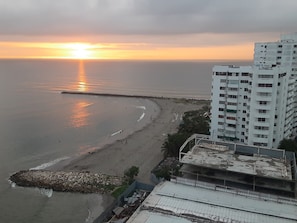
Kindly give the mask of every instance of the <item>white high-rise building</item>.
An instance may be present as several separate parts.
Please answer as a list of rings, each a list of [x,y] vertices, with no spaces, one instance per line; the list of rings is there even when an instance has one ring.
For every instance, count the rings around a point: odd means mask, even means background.
[[[297,33],[282,36],[281,41],[270,43],[255,43],[254,66],[217,66],[213,67],[211,123],[210,133],[213,140],[234,141],[251,145],[262,146],[277,148],[281,139],[296,137],[297,119],[297,102],[296,98],[297,86]]]

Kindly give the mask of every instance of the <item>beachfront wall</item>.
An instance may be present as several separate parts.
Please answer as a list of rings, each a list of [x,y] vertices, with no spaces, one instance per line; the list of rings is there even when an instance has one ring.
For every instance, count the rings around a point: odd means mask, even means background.
[[[142,183],[137,181],[135,181],[131,184],[130,184],[128,188],[107,208],[105,210],[93,223],[101,223],[106,222],[106,220],[110,218],[113,214],[113,210],[117,207],[123,205],[124,201],[124,199],[130,196],[136,190],[142,190],[150,192],[154,189],[154,186],[147,184]]]

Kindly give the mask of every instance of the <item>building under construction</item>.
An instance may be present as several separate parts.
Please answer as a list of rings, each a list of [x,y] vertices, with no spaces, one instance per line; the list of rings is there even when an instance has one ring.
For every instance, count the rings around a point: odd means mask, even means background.
[[[222,185],[226,187],[244,189],[248,190],[290,197],[297,197],[297,188],[296,184],[297,174],[295,153],[282,150],[251,146],[227,142],[214,142],[207,138],[203,138],[197,134],[189,137],[180,149],[179,156],[179,160],[183,165],[181,171],[184,178],[212,183],[216,185]]]

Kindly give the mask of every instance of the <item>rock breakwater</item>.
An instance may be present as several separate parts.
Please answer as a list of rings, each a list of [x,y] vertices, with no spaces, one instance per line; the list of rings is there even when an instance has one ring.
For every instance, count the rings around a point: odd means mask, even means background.
[[[22,170],[10,176],[10,180],[15,183],[19,186],[30,187],[36,187],[49,189],[53,189],[54,191],[67,192],[93,193],[110,193],[116,188],[122,185],[122,178],[114,176],[111,176],[99,173],[81,172],[48,171],[46,170]]]

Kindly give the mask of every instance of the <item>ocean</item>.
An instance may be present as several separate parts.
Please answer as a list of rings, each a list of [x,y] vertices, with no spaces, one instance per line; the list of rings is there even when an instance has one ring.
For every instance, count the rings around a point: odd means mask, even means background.
[[[146,100],[131,98],[104,97],[60,94],[64,90],[136,95],[191,98],[202,99],[210,99],[211,91],[212,66],[225,64],[248,65],[252,63],[251,61],[182,61],[88,61],[66,60],[0,60],[0,208],[0,222],[28,222],[32,223],[43,222],[70,222],[77,223],[88,222],[89,210],[95,201],[104,204],[104,197],[100,196],[65,193],[60,193],[32,188],[15,187],[7,180],[11,174],[22,169],[41,168],[51,165],[62,159],[66,159],[101,148],[107,138],[114,136],[121,130],[126,130],[135,125],[135,120],[141,120],[143,113],[142,107],[153,106]]]

